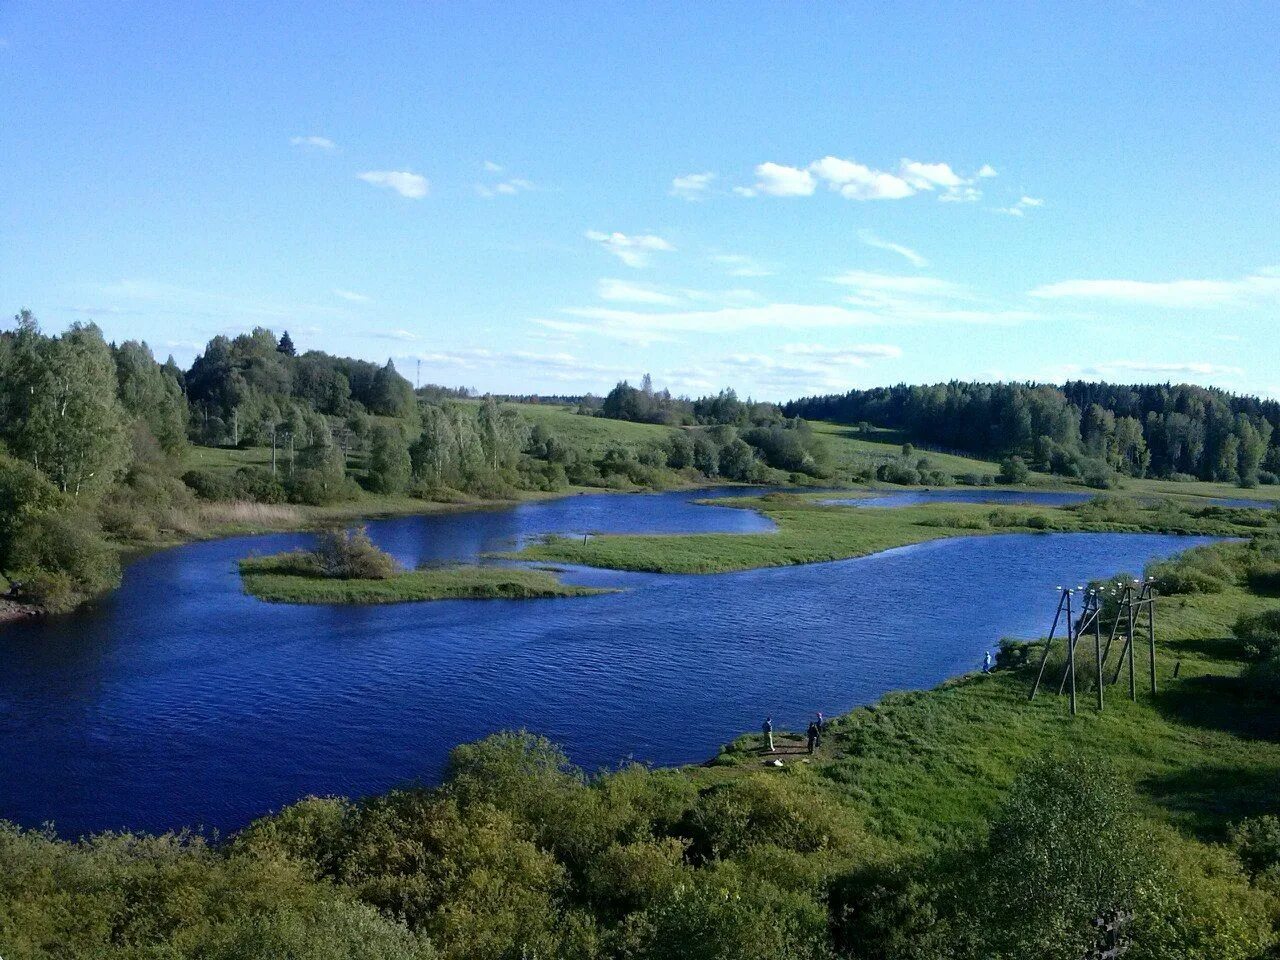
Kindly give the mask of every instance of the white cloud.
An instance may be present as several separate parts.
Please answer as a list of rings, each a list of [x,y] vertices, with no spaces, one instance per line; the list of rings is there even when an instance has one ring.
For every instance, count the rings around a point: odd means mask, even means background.
[[[634,268],[642,268],[648,265],[650,254],[654,252],[668,252],[676,250],[669,242],[658,236],[650,234],[628,235],[619,232],[605,233],[598,231],[588,231],[584,234],[588,239],[598,243],[627,266]]]
[[[331,139],[325,137],[312,135],[314,136],[294,136],[290,140],[291,145],[299,147],[328,151],[334,149],[336,145]]]
[[[428,368],[454,368],[468,370],[503,369],[518,369],[528,374],[558,381],[582,384],[590,380],[598,383],[601,376],[610,379],[625,376],[629,371],[619,367],[596,363],[567,352],[543,353],[532,351],[493,351],[477,348],[462,348],[411,355],[402,359],[420,362]]]
[[[503,166],[495,162],[489,160],[485,160],[483,166],[485,171],[492,173],[499,173],[503,172],[504,168]]]
[[[712,183],[716,178],[716,174],[710,172],[681,175],[674,178],[669,191],[670,195],[680,197],[687,200],[701,200],[707,195]]]
[[[1008,215],[1020,217],[1024,215],[1026,210],[1040,207],[1044,205],[1044,199],[1024,195],[1015,203],[1011,206],[1006,208],[999,208],[998,212],[1004,213]]]
[[[405,198],[414,199],[421,199],[428,195],[429,183],[425,177],[406,171],[370,171],[358,174],[357,178],[373,185],[386,187],[395,191]]]
[[[850,371],[865,369],[871,361],[901,357],[901,348],[887,344],[827,345],[799,343],[784,345],[779,354],[739,353],[704,359],[695,364],[674,369],[666,376],[685,389],[697,392],[717,389],[726,385],[747,386],[751,392],[777,398],[846,388],[852,385]]]
[[[1177,308],[1200,308],[1243,304],[1260,300],[1280,298],[1280,268],[1263,268],[1252,275],[1234,280],[1199,280],[1145,281],[1122,279],[1076,279],[1042,285],[1030,291],[1031,296],[1043,299],[1084,299]]]
[[[1203,362],[1156,362],[1141,360],[1130,361],[1112,361],[1096,365],[1090,369],[1096,374],[1106,376],[1121,372],[1155,374],[1163,377],[1192,376],[1231,376],[1243,374],[1241,367]]]
[[[910,196],[918,189],[904,178],[882,171],[878,171],[853,161],[829,156],[811,164],[810,169],[834,190],[838,190],[843,197],[854,200],[899,199]]]
[[[335,296],[353,303],[360,303],[369,302],[370,298],[368,296],[352,291],[338,288],[334,288],[332,292]]]
[[[476,188],[479,195],[483,197],[490,198],[497,196],[509,196],[533,190],[535,186],[531,181],[519,178],[512,178],[492,185],[478,184]]]
[[[853,160],[829,155],[811,163],[805,169],[768,162],[755,167],[756,181],[752,187],[734,187],[738,195],[807,196],[813,194],[818,180],[826,183],[829,188],[847,199],[860,201],[904,199],[921,192],[936,192],[940,200],[971,201],[980,198],[981,192],[975,185],[978,179],[996,175],[994,169],[985,164],[974,177],[965,177],[944,162],[923,162],[903,158],[894,171],[875,169]]]
[[[863,230],[859,232],[860,241],[870,247],[895,253],[905,258],[914,266],[923,267],[928,265],[928,260],[911,248],[882,239],[870,230]]]
[[[898,171],[903,178],[918,190],[931,190],[938,187],[952,188],[961,186],[969,182],[962,178],[946,163],[923,163],[903,158]]]
[[[811,195],[815,189],[815,180],[808,170],[800,169],[771,162],[765,162],[755,168],[756,182],[753,188],[736,188],[741,195],[752,196],[759,194],[782,197],[803,196]]]
[[[711,257],[712,261],[720,264],[727,268],[731,276],[747,278],[773,276],[773,271],[763,266],[749,256],[738,254],[716,254]]]
[[[866,294],[881,293],[921,295],[954,299],[961,298],[968,299],[969,295],[964,287],[953,282],[931,277],[910,275],[886,274],[854,270],[830,278],[830,282],[854,288],[857,293]]]
[[[662,291],[650,285],[635,283],[623,280],[605,278],[598,281],[598,294],[601,299],[608,301],[660,305],[675,305],[682,302],[681,298]]]

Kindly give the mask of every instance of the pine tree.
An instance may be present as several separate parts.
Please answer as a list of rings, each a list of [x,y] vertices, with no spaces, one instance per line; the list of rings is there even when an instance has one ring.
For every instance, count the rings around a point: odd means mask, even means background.
[[[278,352],[291,357],[296,356],[296,349],[286,329],[281,337],[277,347]]]

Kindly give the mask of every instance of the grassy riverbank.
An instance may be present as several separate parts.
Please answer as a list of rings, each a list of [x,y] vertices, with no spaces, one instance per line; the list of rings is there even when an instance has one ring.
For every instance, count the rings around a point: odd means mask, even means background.
[[[591,595],[607,591],[562,583],[554,572],[541,569],[486,566],[451,566],[402,572],[382,579],[359,578],[339,579],[299,571],[294,555],[246,558],[238,564],[246,593],[268,602],[300,604],[380,604],[455,599],[531,599]]]
[[[1138,701],[1129,701],[1125,682],[1105,688],[1105,710],[1097,713],[1092,682],[1080,671],[1080,713],[1072,719],[1065,696],[1056,695],[1062,660],[1051,660],[1049,691],[1028,702],[1037,661],[1015,668],[967,675],[928,691],[894,693],[832,722],[825,746],[812,769],[835,794],[878,824],[885,837],[913,848],[929,847],[981,829],[1019,771],[1036,758],[1069,752],[1107,766],[1136,791],[1145,814],[1199,841],[1223,841],[1236,820],[1280,810],[1280,715],[1274,702],[1247,694],[1237,684],[1244,662],[1230,629],[1239,616],[1278,606],[1276,601],[1233,583],[1220,593],[1167,596],[1159,601],[1158,694],[1149,693],[1147,655],[1140,643],[1137,657]],[[747,736],[731,743],[710,767],[689,771],[701,784],[710,785],[760,768],[759,736]],[[1213,547],[1213,554],[1240,555],[1247,549],[1242,544]]]
[[[1118,497],[1106,497],[1077,506],[1061,507],[935,503],[876,510],[822,504],[813,499],[780,493],[758,497],[716,501],[717,505],[757,510],[777,523],[777,531],[757,534],[607,535],[584,540],[557,538],[529,546],[519,554],[521,559],[663,573],[711,573],[852,558],[887,549],[951,536],[1012,532],[1156,532],[1240,536],[1275,527],[1280,519],[1269,512],[1183,506],[1170,500],[1146,504]]]

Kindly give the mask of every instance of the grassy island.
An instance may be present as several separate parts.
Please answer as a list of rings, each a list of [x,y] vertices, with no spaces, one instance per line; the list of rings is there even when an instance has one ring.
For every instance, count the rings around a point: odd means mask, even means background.
[[[452,599],[525,599],[589,595],[608,591],[562,583],[553,572],[545,569],[458,565],[407,571],[371,543],[363,528],[358,530],[323,534],[316,549],[241,559],[239,566],[245,591],[267,602],[303,604],[377,604]]]

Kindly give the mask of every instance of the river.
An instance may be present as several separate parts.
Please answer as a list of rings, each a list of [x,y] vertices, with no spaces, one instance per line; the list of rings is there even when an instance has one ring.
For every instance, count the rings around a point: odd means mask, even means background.
[[[188,825],[229,830],[307,794],[365,795],[414,779],[437,780],[452,746],[508,727],[536,730],[563,744],[573,760],[592,770],[630,758],[663,764],[699,761],[770,713],[778,727],[801,726],[815,709],[833,716],[896,689],[928,687],[976,666],[1001,636],[1042,635],[1056,602],[1055,585],[1128,570],[1207,540],[1156,535],[1074,534],[965,537],[902,548],[855,560],[709,576],[667,576],[573,569],[566,576],[576,582],[626,587],[623,592],[582,598],[518,601],[459,601],[367,607],[270,605],[242,594],[234,561],[253,552],[271,552],[308,543],[305,533],[207,541],[152,553],[129,564],[120,590],[90,611],[0,628],[0,817],[31,827],[52,820],[62,835],[117,828],[160,830]],[[586,495],[499,509],[371,522],[372,537],[407,564],[474,558],[544,533],[768,531],[771,521],[750,511],[695,505],[694,498],[744,492],[720,490],[644,495]]]

